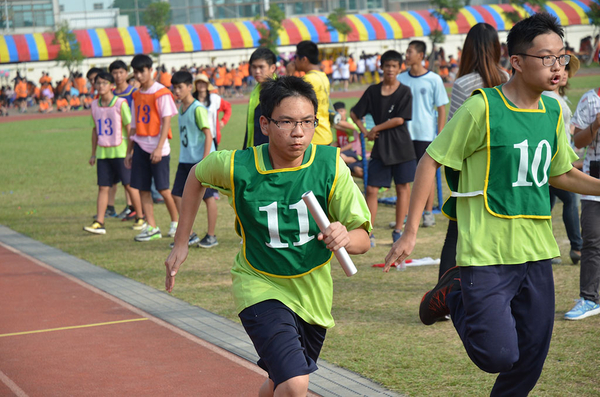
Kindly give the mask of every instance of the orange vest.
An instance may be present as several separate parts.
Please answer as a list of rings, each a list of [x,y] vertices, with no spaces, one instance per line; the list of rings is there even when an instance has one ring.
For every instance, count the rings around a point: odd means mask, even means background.
[[[15,89],[16,97],[19,98],[26,98],[27,96],[27,85],[24,81],[20,81],[16,86]]]
[[[223,85],[227,87],[232,85],[233,83],[233,76],[231,72],[228,72],[225,74],[224,83]]]
[[[58,99],[56,103],[58,109],[66,108],[68,105],[68,103],[66,99],[62,98],[60,99]]]
[[[161,72],[160,83],[166,87],[171,87],[172,83],[171,82],[172,76],[171,74],[167,72],[163,72],[162,74]]]
[[[159,97],[166,95],[172,95],[169,89],[164,87],[152,94],[142,93],[138,90],[133,93],[132,95],[134,102],[136,118],[136,135],[143,136],[158,136],[160,133],[162,121],[158,113],[157,101]],[[172,138],[171,128],[169,126],[168,139]]]
[[[349,71],[351,72],[355,72],[357,69],[357,65],[355,61],[351,58],[348,59],[349,67]]]
[[[76,108],[81,106],[81,103],[79,98],[75,96],[71,98],[70,102],[70,106]]]
[[[234,78],[234,85],[237,87],[243,86],[242,85],[243,72],[239,70],[235,70],[233,80]]]
[[[42,111],[49,109],[49,104],[47,100],[41,100],[39,104],[39,110]]]

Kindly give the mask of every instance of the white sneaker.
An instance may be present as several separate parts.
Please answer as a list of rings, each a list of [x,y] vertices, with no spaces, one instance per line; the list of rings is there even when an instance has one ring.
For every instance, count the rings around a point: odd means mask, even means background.
[[[159,228],[148,225],[142,232],[134,237],[134,240],[138,242],[143,242],[162,238],[162,236]]]
[[[169,233],[168,231],[168,236],[173,238],[175,236],[178,224],[178,222],[171,222],[170,224]]]

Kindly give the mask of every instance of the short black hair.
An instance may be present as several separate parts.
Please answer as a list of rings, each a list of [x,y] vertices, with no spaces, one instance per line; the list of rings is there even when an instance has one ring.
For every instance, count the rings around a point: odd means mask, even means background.
[[[151,69],[153,64],[153,62],[151,58],[147,55],[143,54],[139,54],[135,55],[131,62],[131,66],[134,70],[139,71],[143,71],[144,68]]]
[[[387,50],[381,57],[381,68],[382,66],[382,69],[386,62],[391,61],[396,61],[400,64],[402,64],[403,58],[402,60],[402,55],[398,52],[394,50]]]
[[[88,79],[94,74],[99,74],[97,73],[101,72],[105,70],[100,68],[94,67],[90,68],[86,74],[86,76]]]
[[[340,109],[346,109],[345,104],[344,102],[338,101],[333,104],[334,111],[335,109],[336,111]]]
[[[264,60],[266,61],[268,65],[272,65],[276,64],[276,55],[269,49],[265,47],[258,47],[252,54],[249,61],[250,64],[257,60]]]
[[[316,115],[318,107],[318,103],[316,95],[312,85],[301,78],[293,76],[284,76],[273,79],[268,79],[261,84],[260,103],[262,116],[271,117],[274,109],[277,106],[285,99],[289,97],[303,97],[309,100],[312,104],[314,108],[314,114]]]
[[[421,53],[426,54],[427,47],[425,42],[418,40],[414,40],[409,43],[409,46],[413,46],[418,53]]]
[[[111,82],[109,83],[114,84],[115,81],[114,78],[111,73],[109,73],[105,71],[100,71],[96,76],[94,80],[95,83],[98,79],[100,79],[105,80]]]
[[[124,69],[127,72],[129,68],[128,67],[122,60],[116,60],[109,65],[109,72],[120,69]]]
[[[296,57],[301,58],[306,56],[310,63],[314,65],[319,65],[319,52],[317,44],[311,41],[305,40],[297,44],[296,49]]]
[[[562,40],[564,36],[564,30],[555,17],[547,13],[544,12],[533,15],[515,24],[510,31],[507,37],[507,42],[508,52],[510,56],[525,52],[532,47],[532,42],[537,36],[550,33],[556,33]]]
[[[171,83],[173,86],[178,84],[182,84],[192,85],[193,83],[193,78],[192,74],[187,71],[176,71],[178,72],[174,73],[171,79]]]

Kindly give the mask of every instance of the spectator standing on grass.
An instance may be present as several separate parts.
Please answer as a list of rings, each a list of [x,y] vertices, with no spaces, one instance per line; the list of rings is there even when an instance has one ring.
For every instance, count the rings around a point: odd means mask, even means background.
[[[437,74],[426,69],[422,63],[426,53],[426,44],[421,41],[415,40],[410,42],[406,52],[406,65],[410,67],[409,71],[401,73],[398,77],[399,81],[410,88],[413,96],[412,118],[407,124],[414,147],[418,163],[429,145],[443,128],[446,121],[446,114],[445,105],[449,102],[442,78]],[[423,216],[423,227],[430,227],[435,225],[435,219],[432,212],[435,193],[435,184],[432,184],[430,195]]]
[[[365,136],[374,143],[368,170],[366,201],[371,214],[371,223],[375,222],[378,206],[377,196],[381,187],[390,187],[393,178],[396,187],[397,198],[396,205],[396,223],[401,226],[407,213],[410,197],[410,184],[413,180],[416,167],[415,152],[405,123],[412,118],[412,96],[409,88],[396,79],[401,67],[402,57],[398,52],[391,50],[384,53],[382,57],[382,63],[384,71],[384,79],[382,83],[369,86],[358,102],[351,110],[351,118]],[[361,119],[368,114],[372,115],[375,125],[369,132],[365,127]],[[392,233],[392,237],[395,242],[402,235],[402,228],[398,227]],[[375,246],[375,236],[371,234],[371,246]]]
[[[486,23],[478,23],[470,29],[463,45],[464,50],[457,78],[452,88],[448,123],[460,106],[464,103],[474,90],[481,88],[491,88],[507,82],[509,77],[499,64],[501,51],[498,34],[494,27]],[[456,265],[456,247],[458,236],[456,217],[456,197],[449,197],[443,205],[442,212],[450,219],[441,255],[438,279],[448,270]],[[444,167],[446,178],[452,190],[455,190],[455,186],[450,185],[459,172],[449,167]]]
[[[581,229],[583,241],[581,253],[580,284],[580,298],[572,309],[564,315],[566,320],[577,320],[600,314],[600,297],[599,292],[600,282],[600,195],[581,195]],[[597,179],[600,179],[600,141],[598,134],[600,127],[600,88],[597,87],[585,93],[580,100],[570,123],[575,127],[573,139],[576,148],[587,148],[583,164],[583,172]]]
[[[181,199],[186,181],[192,167],[207,157],[210,153],[216,151],[210,128],[208,109],[192,96],[193,84],[193,77],[189,72],[180,71],[173,74],[172,83],[175,97],[182,102],[179,110],[180,148],[179,163],[172,191],[173,197],[179,213],[181,213]],[[201,240],[194,231],[189,235],[188,246],[195,245],[204,248],[211,248],[219,244],[215,234],[217,218],[217,206],[215,198],[219,196],[215,189],[207,188],[203,198],[206,205],[208,226],[206,235]]]
[[[425,294],[419,308],[420,319],[426,325],[431,325],[449,314],[471,360],[484,372],[499,373],[490,394],[494,396],[527,396],[536,385],[548,353],[555,316],[555,293],[551,261],[559,252],[553,233],[548,184],[583,194],[600,195],[600,181],[574,168],[571,163],[577,159],[564,133],[560,105],[555,99],[542,96],[542,92],[554,90],[560,82],[560,74],[570,59],[564,49],[562,28],[554,17],[546,13],[538,13],[513,25],[507,39],[511,63],[514,73],[507,83],[499,87],[478,89],[459,109],[444,129],[429,147],[418,165],[405,232],[386,257],[384,270],[406,258],[414,249],[421,216],[438,168],[444,165],[460,171],[456,190],[459,194],[456,205],[459,236],[456,261],[458,265],[444,274],[434,289]]]
[[[135,237],[135,241],[143,242],[161,238],[162,234],[156,223],[151,192],[152,178],[158,191],[163,198],[171,219],[168,235],[172,238],[176,233],[178,215],[176,206],[171,195],[169,178],[171,129],[170,124],[172,116],[178,114],[171,92],[163,85],[153,80],[152,75],[152,60],[149,56],[138,54],[132,59],[131,64],[135,77],[140,83],[140,89],[133,94],[132,125],[131,137],[127,151],[126,163],[132,170],[132,176],[131,185],[140,191],[143,213],[146,218],[147,226]]]
[[[276,69],[276,55],[269,49],[264,47],[260,47],[252,53],[249,61],[251,77],[257,82],[250,94],[247,112],[246,123],[246,131],[243,145],[243,149],[253,146],[257,146],[268,142],[268,136],[262,133],[260,126],[261,109],[259,100],[263,82],[274,77]]]
[[[258,396],[307,396],[310,374],[317,370],[317,361],[328,329],[335,324],[331,313],[333,292],[330,260],[336,250],[344,246],[349,254],[360,254],[369,250],[368,233],[371,228],[368,211],[361,193],[343,163],[336,148],[310,144],[316,124],[318,102],[311,85],[297,77],[287,76],[263,82],[260,100],[262,109],[261,128],[270,138],[269,143],[244,150],[215,152],[193,167],[183,192],[181,225],[176,234],[174,247],[166,261],[165,287],[169,293],[173,290],[176,276],[188,253],[187,242],[206,186],[215,187],[232,197],[230,202],[236,213],[236,229],[242,238],[242,245],[231,270],[235,305],[243,326],[260,356],[258,365],[268,373],[268,377],[260,388]],[[308,189],[312,191],[333,223],[321,234],[301,197]]]
[[[578,205],[579,200],[576,194],[571,192],[559,189],[550,185],[550,193],[551,207],[553,208],[557,198],[563,202],[563,212],[562,217],[570,244],[570,250],[569,255],[573,264],[578,264],[581,257],[581,251],[583,242],[581,234]],[[572,117],[572,113],[570,109],[566,95],[566,90],[568,86],[568,80],[576,74],[579,68],[579,61],[576,56],[572,56],[561,75],[561,80],[558,87],[553,91],[545,91],[543,94],[557,100],[561,105],[563,118],[565,126],[565,133],[570,144],[573,148],[572,137],[572,133],[575,127],[571,125],[570,121]],[[553,258],[553,264],[558,264],[562,262],[561,257]]]
[[[321,145],[329,145],[333,140],[333,136],[330,128],[329,111],[330,81],[325,73],[320,70],[319,63],[319,52],[317,44],[311,41],[302,41],[296,45],[295,67],[296,71],[305,72],[303,79],[311,84],[317,96],[319,105],[317,114],[318,124],[313,139],[313,143]],[[328,60],[332,63],[331,59]]]
[[[112,91],[114,80],[113,76],[109,73],[102,71],[95,76],[95,87],[100,97],[93,101],[91,106],[93,127],[92,132],[92,154],[89,161],[90,166],[97,165],[97,173],[98,193],[96,218],[92,224],[83,228],[87,232],[95,234],[106,234],[104,223],[109,196],[109,191],[115,181],[121,181],[126,190],[130,190],[131,170],[125,166],[125,159],[127,151],[131,119],[131,111],[126,101],[113,95]],[[133,204],[137,210],[142,206],[138,195]]]
[[[199,73],[194,80],[194,97],[203,105],[208,109],[209,126],[212,134],[215,130],[213,140],[215,145],[215,149],[217,148],[221,138],[221,130],[228,122],[231,116],[231,104],[216,93],[212,92],[214,88],[205,75]],[[222,112],[223,116],[220,120],[219,117]]]
[[[115,85],[113,90],[113,94],[118,97],[126,100],[129,107],[133,107],[133,94],[137,89],[129,84],[127,81],[129,67],[121,60],[116,60],[110,64],[108,69],[115,81]],[[136,226],[136,230],[141,230],[145,221],[143,219],[143,213],[137,213],[134,208],[132,202],[129,192],[131,192],[139,197],[139,191],[133,187],[126,191],[126,207],[116,217],[125,221],[132,220],[136,220],[133,226]],[[109,196],[109,201],[114,207],[116,192],[116,188],[117,184],[115,184],[111,190]]]

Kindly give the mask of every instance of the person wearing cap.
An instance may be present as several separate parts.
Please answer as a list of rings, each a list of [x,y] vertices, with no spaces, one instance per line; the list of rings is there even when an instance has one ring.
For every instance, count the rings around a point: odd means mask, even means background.
[[[581,195],[581,230],[582,240],[580,278],[580,297],[575,305],[564,317],[568,320],[577,320],[600,314],[600,297],[599,293],[600,281],[600,196]],[[585,93],[581,98],[571,120],[571,125],[573,129],[573,143],[578,148],[587,148],[583,163],[583,172],[595,178],[600,178],[600,159],[598,133],[600,129],[600,88],[596,87]],[[569,77],[575,74],[579,65],[577,58],[574,54],[571,58],[571,63],[576,62]]]
[[[550,185],[550,199],[552,209],[558,197],[563,203],[563,220],[570,243],[570,250],[569,255],[573,264],[577,264],[581,257],[581,252],[583,241],[582,239],[579,218],[578,201],[576,193],[566,191]],[[562,110],[562,115],[568,140],[573,148],[572,132],[575,127],[571,126],[570,121],[573,115],[567,102],[566,91],[568,87],[568,80],[576,74],[580,66],[577,57],[572,56],[570,62],[565,67],[562,73],[560,82],[554,91],[544,91],[543,95],[554,98],[560,103]],[[560,258],[556,258],[552,260],[554,264],[562,263]]]
[[[211,133],[212,131],[214,135],[213,138],[216,150],[221,139],[221,128],[227,124],[231,116],[231,104],[212,91],[216,89],[210,82],[207,76],[203,74],[199,74],[194,78],[193,93],[193,97],[208,109],[208,115]],[[222,117],[219,121],[219,113],[223,113]]]

